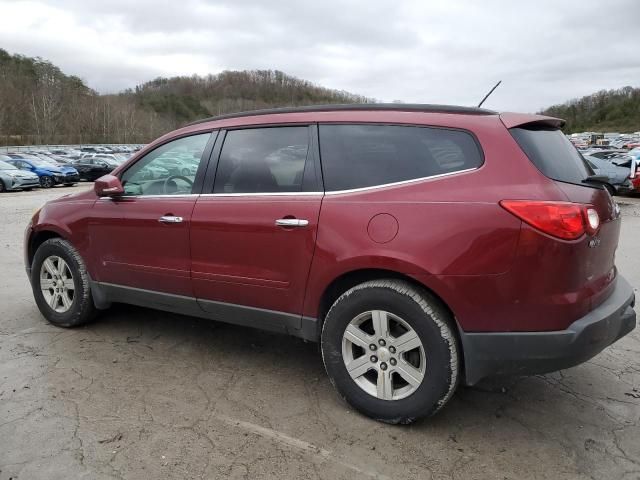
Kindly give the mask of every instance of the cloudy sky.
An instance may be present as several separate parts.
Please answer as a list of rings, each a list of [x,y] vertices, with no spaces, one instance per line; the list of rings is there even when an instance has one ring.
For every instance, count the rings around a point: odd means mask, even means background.
[[[115,92],[161,75],[165,76],[215,73],[227,69],[277,69],[327,87],[347,90],[380,100],[475,105],[498,79],[504,82],[484,106],[499,110],[533,111],[599,90],[632,85],[640,88],[640,0],[538,0],[534,1],[462,0],[326,0],[313,2],[301,0],[60,0],[38,1],[0,0],[0,47],[10,52],[45,58],[60,66],[66,73],[78,75],[99,92]]]

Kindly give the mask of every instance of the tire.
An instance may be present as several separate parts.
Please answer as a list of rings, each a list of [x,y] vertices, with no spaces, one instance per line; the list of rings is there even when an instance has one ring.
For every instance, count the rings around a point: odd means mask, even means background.
[[[6,188],[2,180],[0,180],[0,193],[2,193],[6,191]]]
[[[55,184],[53,180],[50,176],[44,176],[40,177],[40,184],[42,188],[52,188]]]
[[[52,324],[62,327],[74,327],[87,323],[94,318],[96,310],[91,296],[89,278],[84,262],[77,251],[68,241],[58,238],[46,240],[36,251],[32,264],[31,279],[32,289],[37,306],[44,317]],[[73,292],[70,305],[66,311],[55,311],[45,297],[41,283],[41,276],[52,277],[45,265],[43,274],[43,264],[50,259],[57,268],[61,265],[55,258],[62,259],[68,268],[67,278],[70,272],[73,285]],[[62,298],[56,304],[64,308]],[[53,296],[50,288],[48,295]]]
[[[326,316],[321,335],[321,348],[324,365],[332,383],[339,393],[349,404],[362,413],[377,420],[393,424],[409,424],[417,419],[433,415],[445,405],[456,389],[460,375],[459,369],[460,361],[458,344],[453,328],[454,322],[447,310],[429,293],[403,280],[383,279],[365,282],[350,289],[337,299]],[[379,336],[373,327],[375,318],[387,318],[390,330],[385,346],[375,345]],[[405,333],[411,333],[413,346],[419,338],[420,346],[402,353],[399,338]],[[362,366],[353,371],[369,370],[355,379],[350,375],[345,362],[345,357],[347,361],[360,362]],[[353,343],[344,336],[348,326],[351,333],[355,322],[363,322],[358,328],[358,342]],[[381,377],[385,372],[389,375],[391,387],[380,390]],[[363,340],[362,333],[366,336],[361,346],[353,347]],[[356,358],[356,351],[365,351]],[[370,340],[369,349],[363,347]],[[412,384],[407,383],[406,378],[412,379]]]

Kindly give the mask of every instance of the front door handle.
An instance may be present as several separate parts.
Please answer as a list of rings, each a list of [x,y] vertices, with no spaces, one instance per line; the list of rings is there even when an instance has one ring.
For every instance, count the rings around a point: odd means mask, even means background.
[[[158,221],[161,223],[170,224],[182,223],[183,221],[183,217],[167,215],[165,216],[160,217]]]
[[[305,219],[285,218],[275,220],[275,226],[288,227],[292,227],[296,228],[305,227],[309,225],[309,221]]]

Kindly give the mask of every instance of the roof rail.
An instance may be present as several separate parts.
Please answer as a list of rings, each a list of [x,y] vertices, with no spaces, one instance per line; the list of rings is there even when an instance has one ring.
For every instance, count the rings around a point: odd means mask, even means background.
[[[396,111],[419,112],[482,115],[493,115],[499,113],[494,111],[482,108],[447,105],[427,104],[372,103],[367,103],[363,104],[336,104],[275,108],[225,114],[199,120],[188,124],[187,126],[196,125],[202,123],[226,119],[250,116],[292,113],[317,112],[346,111]]]

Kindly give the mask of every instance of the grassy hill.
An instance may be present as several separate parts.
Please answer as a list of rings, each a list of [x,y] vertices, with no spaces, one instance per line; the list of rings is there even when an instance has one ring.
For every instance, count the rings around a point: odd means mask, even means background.
[[[215,115],[262,108],[335,103],[365,103],[374,101],[362,96],[322,87],[279,71],[266,70],[246,71],[225,71],[216,75],[164,78],[157,78],[115,95],[101,95],[90,88],[80,78],[64,74],[58,67],[43,59],[10,54],[0,48],[0,145],[12,145],[42,143],[88,143],[147,142],[170,130],[197,119]]]
[[[640,131],[640,88],[633,88],[628,86],[617,90],[605,90],[577,99],[571,100],[561,105],[552,106],[540,113],[565,119],[567,123],[564,129],[567,133],[590,131],[602,132],[607,131],[613,131],[625,133]]]

